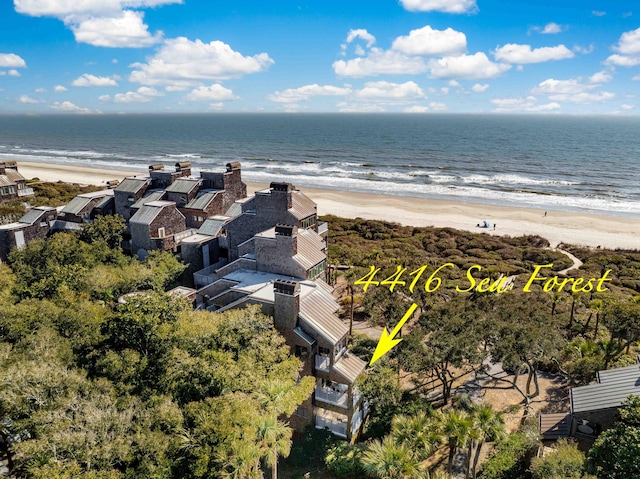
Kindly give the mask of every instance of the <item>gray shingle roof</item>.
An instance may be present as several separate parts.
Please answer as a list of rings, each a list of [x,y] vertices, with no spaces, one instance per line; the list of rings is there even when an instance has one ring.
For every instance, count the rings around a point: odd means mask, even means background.
[[[146,204],[142,207],[131,217],[129,221],[130,223],[143,224],[149,225],[156,217],[160,213],[164,207],[171,206],[175,206],[175,203],[171,202],[163,201],[153,201]]]
[[[47,211],[35,208],[30,210],[18,220],[20,224],[21,223],[28,224],[30,225],[34,223],[43,216]]]
[[[541,434],[543,440],[551,440],[570,436],[572,417],[569,413],[554,413],[552,414],[541,414],[539,420],[540,435]]]
[[[188,194],[189,193],[200,184],[201,180],[197,179],[183,178],[178,178],[170,185],[166,189],[167,192]]]
[[[211,202],[220,191],[216,191],[212,192],[208,192],[201,195],[195,198],[186,204],[185,208],[200,210],[204,210]]]
[[[242,212],[242,204],[237,202],[233,204],[229,207],[229,209],[225,212],[225,216],[234,217],[239,216]]]
[[[126,178],[116,187],[114,191],[121,192],[132,193],[136,193],[142,188],[149,182],[149,178]]]

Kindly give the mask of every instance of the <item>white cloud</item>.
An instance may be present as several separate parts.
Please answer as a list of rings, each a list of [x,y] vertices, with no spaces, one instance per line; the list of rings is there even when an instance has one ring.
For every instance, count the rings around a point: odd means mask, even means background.
[[[452,55],[461,54],[466,51],[466,37],[464,33],[448,28],[445,30],[436,30],[427,25],[419,29],[411,30],[408,36],[401,36],[395,39],[392,44],[392,49],[409,56],[421,56]]]
[[[430,110],[428,106],[423,106],[415,105],[402,110],[406,113],[424,113]]]
[[[612,48],[620,54],[613,54],[605,60],[605,63],[619,66],[630,67],[640,65],[640,28],[622,33],[617,45]]]
[[[130,74],[130,81],[148,85],[161,85],[185,86],[194,85],[207,80],[221,80],[241,77],[245,75],[262,71],[274,63],[267,53],[262,53],[252,56],[244,56],[240,53],[235,51],[228,45],[220,41],[205,43],[200,40],[191,41],[185,37],[179,37],[174,39],[166,40],[153,56],[145,63],[136,63],[131,66],[137,69]]]
[[[635,106],[634,105],[624,104],[619,107],[623,110],[631,110],[635,108]]]
[[[498,112],[547,112],[561,109],[561,107],[558,103],[554,102],[543,104],[537,104],[537,98],[533,96],[529,96],[525,98],[520,97],[514,98],[515,97],[507,98],[496,98],[489,101],[496,106],[495,111]]]
[[[438,11],[448,13],[471,13],[477,11],[476,0],[400,0],[400,2],[405,9],[411,11]]]
[[[351,89],[332,86],[330,85],[324,85],[313,84],[295,88],[287,89],[281,92],[277,91],[267,97],[270,101],[281,103],[294,103],[306,100],[314,96],[345,96],[351,93]]]
[[[365,29],[351,29],[348,33],[346,40],[347,44],[352,42],[356,39],[359,38],[365,41],[368,48],[374,45],[377,39]]]
[[[353,113],[359,112],[363,113],[376,112],[383,112],[387,111],[381,106],[376,104],[365,104],[344,102],[340,102],[336,105],[340,112]]]
[[[23,95],[19,97],[19,101],[22,103],[29,104],[35,104],[40,103],[40,101],[36,99],[34,99],[26,95]]]
[[[448,82],[448,86],[451,87],[459,87],[461,86],[459,82],[455,80],[451,80]]]
[[[21,75],[17,70],[13,69],[12,69],[8,71],[8,75],[11,76],[16,77],[20,77]]]
[[[592,15],[596,16],[601,17],[606,15],[606,11],[604,11],[592,10]]]
[[[50,105],[51,108],[57,110],[66,112],[79,113],[92,113],[91,109],[80,107],[68,101],[62,102],[56,102]]]
[[[154,88],[148,87],[141,87],[136,91],[131,91],[114,95],[113,100],[116,103],[128,104],[131,103],[148,103],[155,97],[163,96],[165,95]],[[102,101],[109,101],[110,99],[109,95],[103,95],[98,98]]]
[[[57,85],[54,87],[54,91],[57,92],[64,92],[68,91],[67,88],[61,85]]]
[[[442,87],[440,90],[443,95],[447,95],[449,92],[449,87]]]
[[[182,0],[30,0],[14,0],[16,12],[34,16],[46,16],[61,19],[74,33],[77,41],[103,47],[145,47],[157,42],[161,36],[161,32],[151,35],[148,31],[148,27],[143,22],[144,12],[134,11],[127,8],[144,8],[155,7],[167,4],[180,3]]]
[[[355,98],[362,100],[394,103],[401,102],[413,101],[417,99],[422,99],[426,97],[423,90],[414,82],[410,81],[401,84],[381,81],[375,82],[367,82],[362,89],[355,92]]]
[[[429,102],[429,107],[434,111],[445,111],[449,108],[448,107],[445,103],[439,102],[431,102],[430,104]]]
[[[637,76],[632,77],[632,80],[636,81],[640,81],[640,75],[635,75]]]
[[[476,83],[478,84],[474,84],[471,89],[472,89],[473,92],[480,93],[485,91],[489,88],[489,84],[482,84]]]
[[[88,87],[92,86],[101,87],[107,87],[118,86],[116,79],[112,77],[100,77],[89,74],[84,74],[72,81],[72,86],[83,87]]]
[[[544,47],[532,49],[530,45],[516,44],[507,44],[502,47],[498,47],[494,53],[495,60],[518,64],[523,64],[538,63],[555,60],[569,59],[574,57],[574,53],[563,44],[552,47]]]
[[[427,71],[427,66],[421,57],[410,57],[398,52],[391,50],[384,50],[377,48],[372,48],[367,57],[356,58],[348,60],[339,60],[333,63],[334,72],[341,77],[360,77],[383,74],[418,74]]]
[[[82,19],[69,25],[75,36],[77,42],[104,47],[147,47],[159,42],[162,37],[162,31],[152,35],[148,30],[148,26],[143,22],[144,12],[125,10],[114,16]]]
[[[613,65],[625,67],[631,67],[640,65],[640,56],[630,56],[614,54],[610,56],[606,59],[604,63],[609,65]]]
[[[554,22],[549,22],[551,23],[546,24],[540,33],[545,34],[555,34],[560,33],[563,31],[563,27],[560,25]]]
[[[15,68],[26,68],[26,62],[19,56],[15,54],[11,53],[0,53],[0,67]]]
[[[465,55],[453,57],[450,56],[439,59],[430,60],[428,66],[432,77],[437,78],[451,78],[474,79],[493,78],[498,76],[511,68],[510,65],[491,62],[484,52],[479,52],[473,55]]]
[[[219,84],[211,84],[213,85],[199,87],[191,91],[185,98],[190,101],[208,101],[221,102],[236,99],[231,89],[226,88]]]
[[[573,47],[573,51],[577,53],[586,54],[591,54],[594,50],[595,48],[593,44],[591,44],[587,47],[584,47],[577,45]]]
[[[35,92],[39,93],[43,93],[47,90],[41,87],[40,88],[36,88],[35,91]]]
[[[590,83],[599,84],[610,82],[613,79],[612,75],[608,72],[603,70],[603,71],[598,72],[593,75],[589,78]]]
[[[355,52],[355,54],[359,56],[363,56],[366,55],[366,51],[364,49],[361,45],[356,45]]]
[[[532,93],[546,95],[550,100],[558,102],[581,103],[579,104],[590,103],[597,103],[609,101],[615,97],[615,94],[608,92],[601,92],[593,91],[600,85],[594,84],[584,84],[578,79],[563,80],[547,79],[532,90]]]

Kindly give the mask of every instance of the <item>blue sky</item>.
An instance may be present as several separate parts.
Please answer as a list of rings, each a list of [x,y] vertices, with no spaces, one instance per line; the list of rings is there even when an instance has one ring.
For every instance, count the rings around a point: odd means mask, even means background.
[[[610,0],[549,1],[447,0],[330,1],[162,0],[2,0],[0,8],[0,113],[243,112],[361,112],[544,113],[637,115],[640,111],[640,9],[633,11],[638,2]]]

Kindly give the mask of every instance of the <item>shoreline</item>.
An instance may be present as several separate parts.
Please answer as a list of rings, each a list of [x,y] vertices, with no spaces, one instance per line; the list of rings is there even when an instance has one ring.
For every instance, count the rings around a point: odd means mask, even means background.
[[[445,227],[485,234],[517,236],[536,234],[545,238],[555,247],[561,242],[592,247],[600,247],[612,249],[640,249],[640,218],[553,210],[547,211],[546,216],[544,210],[527,207],[500,206],[439,199],[430,199],[401,196],[341,191],[300,187],[302,191],[318,204],[318,215],[332,214],[339,217],[383,220],[418,227],[428,226]],[[37,177],[44,181],[62,181],[72,183],[103,185],[110,180],[121,180],[126,176],[146,176],[149,170],[120,170],[18,161],[18,169],[25,178]],[[267,188],[268,184],[245,181],[249,195],[258,190]],[[476,227],[485,220],[492,226],[488,229]]]

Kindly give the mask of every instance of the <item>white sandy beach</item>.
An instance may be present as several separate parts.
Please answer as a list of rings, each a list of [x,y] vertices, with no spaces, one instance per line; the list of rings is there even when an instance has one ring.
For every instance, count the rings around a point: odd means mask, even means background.
[[[439,200],[305,188],[299,188],[318,204],[319,215],[333,214],[341,217],[375,219],[398,222],[404,225],[446,227],[491,234],[518,236],[528,234],[537,234],[548,239],[553,246],[561,242],[596,247],[631,249],[640,249],[640,219],[571,212],[548,211],[547,216],[539,209],[496,206],[443,200]],[[27,178],[37,177],[42,180],[101,185],[107,181],[135,175],[146,175],[147,169],[122,171],[54,164],[19,162],[19,170]],[[249,193],[266,188],[265,184],[247,182]],[[492,225],[490,230],[475,227],[485,219]],[[492,224],[496,224],[495,232]]]

